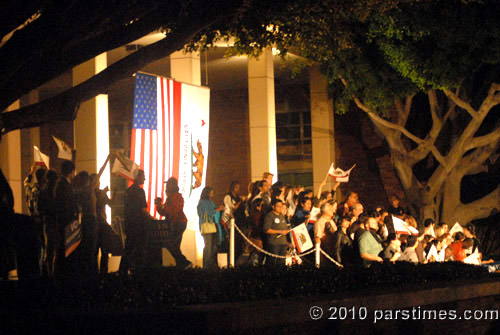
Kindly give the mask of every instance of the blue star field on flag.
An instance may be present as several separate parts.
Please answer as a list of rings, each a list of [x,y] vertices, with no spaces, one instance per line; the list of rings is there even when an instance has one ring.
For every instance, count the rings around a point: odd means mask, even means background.
[[[140,73],[136,73],[136,82],[134,104],[133,128],[140,129],[146,129],[157,130],[157,77]]]

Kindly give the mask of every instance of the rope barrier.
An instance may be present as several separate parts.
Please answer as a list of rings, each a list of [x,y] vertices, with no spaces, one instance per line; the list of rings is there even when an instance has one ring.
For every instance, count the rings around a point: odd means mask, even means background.
[[[252,242],[240,229],[235,223],[234,226],[239,233],[246,241],[248,243],[254,247],[254,248],[263,253],[267,255],[272,257],[285,259],[287,257],[285,256],[284,256],[273,254],[259,247]]]
[[[269,256],[277,258],[285,259],[288,256],[284,256],[273,254],[261,248],[255,244],[242,232],[238,226],[234,223],[234,226],[240,235],[244,238],[246,242],[252,246],[257,250]],[[343,265],[339,263],[332,258],[325,252],[320,248],[321,253],[323,253],[327,259],[328,259],[338,266],[342,268],[343,268]],[[317,249],[313,248],[312,249],[308,251],[301,254],[296,255],[300,257],[313,253]]]
[[[329,260],[338,266],[338,267],[343,268],[343,265],[339,263],[330,256],[325,252],[324,251],[324,250],[320,248],[320,252]]]

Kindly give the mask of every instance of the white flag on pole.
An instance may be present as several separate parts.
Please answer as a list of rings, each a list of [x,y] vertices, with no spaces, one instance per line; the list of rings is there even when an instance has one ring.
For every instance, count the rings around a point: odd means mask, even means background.
[[[355,163],[349,170],[345,171],[339,168],[335,168],[333,162],[328,172],[328,175],[332,177],[337,182],[348,182],[351,170],[357,165]]]
[[[34,161],[35,165],[44,165],[48,170],[49,166],[49,161],[50,161],[49,157],[41,152],[37,146],[34,146]]]
[[[439,257],[439,255],[435,246],[436,245],[432,245],[428,253],[427,254],[426,258],[428,261],[431,260],[431,257],[434,257],[434,261],[437,262],[441,261]]]
[[[295,245],[295,246],[299,253],[302,253],[310,249],[314,246],[311,239],[308,231],[305,224],[303,223],[302,223],[291,230],[293,241]]]
[[[449,231],[450,236],[454,239],[454,235],[458,232],[463,232],[463,228],[462,227],[457,221]]]
[[[310,212],[310,217],[308,221],[308,223],[314,224],[317,220],[321,212],[320,208],[316,207],[313,207]]]
[[[62,140],[57,138],[54,136],[52,136],[58,148],[58,158],[69,160],[71,161],[73,158],[72,152],[72,148],[66,143]]]
[[[477,265],[481,265],[481,257],[479,253],[477,247],[474,252],[463,260],[464,263],[469,264]]]
[[[404,221],[394,216],[392,216],[394,228],[396,234],[401,234],[414,235],[418,236],[419,234],[418,230],[410,225]]]
[[[115,159],[112,168],[112,174],[116,174],[128,179],[134,180],[137,175],[139,169],[138,165],[127,157],[121,151],[115,152]]]

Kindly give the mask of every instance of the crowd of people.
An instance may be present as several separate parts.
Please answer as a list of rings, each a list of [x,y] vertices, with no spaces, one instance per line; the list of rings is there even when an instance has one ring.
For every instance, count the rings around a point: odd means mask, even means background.
[[[333,189],[323,191],[327,178],[322,182],[317,193],[299,186],[286,185],[279,181],[273,183],[273,174],[266,172],[261,180],[248,184],[247,194],[241,195],[242,185],[237,181],[232,181],[221,205],[214,204],[214,190],[208,186],[202,190],[198,206],[199,228],[204,240],[203,268],[216,269],[218,251],[228,253],[229,222],[232,218],[251,243],[236,234],[236,258],[242,263],[276,266],[285,264],[285,256],[291,253],[296,255],[291,230],[303,223],[312,241],[327,254],[321,256],[321,266],[334,265],[328,258],[345,267],[356,266],[370,267],[374,263],[405,261],[416,263],[440,261],[460,261],[478,264],[489,263],[482,260],[481,248],[473,224],[468,224],[459,232],[451,236],[446,223],[436,223],[431,219],[425,219],[421,224],[401,207],[398,198],[393,196],[387,209],[380,207],[366,211],[356,192],[348,192],[341,203],[335,202],[336,183]],[[15,253],[27,254],[19,248],[28,245],[37,257],[31,257],[31,273],[35,273],[33,264],[37,263],[38,272],[50,276],[78,274],[82,276],[108,272],[109,243],[106,239],[111,229],[106,220],[105,207],[114,203],[107,195],[108,189],[100,189],[99,180],[105,166],[96,175],[82,171],[75,175],[75,165],[70,161],[63,161],[60,173],[42,168],[32,170],[24,182],[29,216],[14,216],[10,188],[1,174],[2,200],[1,216],[28,222],[16,226],[33,228],[35,238],[29,241],[29,235],[22,231],[24,241],[16,241],[17,248],[8,249],[8,243],[2,243],[0,253],[1,277],[6,277],[6,273],[14,266],[21,268],[29,261],[12,261]],[[148,222],[153,219],[149,213],[143,186],[145,179],[144,171],[139,170],[132,184],[125,192],[123,230],[126,236],[125,245],[119,269],[122,273],[154,265],[161,266],[161,248],[148,246]],[[169,241],[167,247],[175,260],[176,266],[183,268],[191,267],[192,263],[181,253],[180,245],[188,221],[183,211],[184,201],[175,178],[170,178],[166,183],[166,200],[155,199],[156,210],[169,225]],[[78,247],[68,254],[68,227],[77,220],[81,227]],[[404,233],[395,228],[395,219],[414,229]],[[315,263],[315,254],[302,257],[301,261]],[[9,234],[2,229],[0,239]]]
[[[237,225],[248,237],[252,243],[241,242],[236,255],[247,256],[249,264],[285,264],[285,258],[271,256],[275,255],[282,256],[293,253],[295,246],[290,235],[292,229],[304,223],[312,241],[334,260],[345,267],[354,266],[370,267],[374,263],[404,261],[418,263],[453,261],[465,262],[478,265],[492,263],[492,260],[483,261],[481,247],[475,233],[474,225],[469,223],[461,228],[461,232],[450,235],[448,224],[427,218],[421,223],[400,206],[400,200],[395,196],[390,197],[390,204],[387,208],[379,207],[366,211],[356,192],[346,192],[345,201],[338,203],[334,200],[339,183],[331,190],[323,190],[327,180],[322,182],[317,193],[299,186],[294,188],[279,181],[272,183],[273,174],[264,173],[262,180],[249,184],[247,196],[239,196],[233,189],[241,189],[238,182],[232,181],[228,194],[224,198],[224,223],[233,216]],[[301,258],[301,261],[315,263],[314,253]],[[326,256],[321,255],[321,266],[333,265]],[[403,232],[395,228],[395,221],[409,228]],[[272,255],[263,255],[258,249],[262,248]]]
[[[55,170],[33,165],[29,174],[24,181],[26,199],[29,215],[14,214],[14,203],[12,192],[2,173],[1,177],[2,199],[1,214],[7,224],[2,225],[0,249],[0,278],[7,278],[9,271],[17,268],[19,277],[24,277],[44,275],[48,276],[76,274],[85,276],[100,273],[108,273],[108,264],[109,244],[105,237],[114,232],[106,221],[105,206],[114,204],[107,194],[109,188],[100,189],[99,179],[104,170],[104,166],[97,174],[90,174],[86,171],[82,171],[75,175],[75,164],[70,161],[63,161],[59,175]],[[79,229],[74,232],[75,251],[68,254],[67,243],[67,228],[74,222],[78,222]],[[98,251],[101,250],[100,263],[98,267]]]

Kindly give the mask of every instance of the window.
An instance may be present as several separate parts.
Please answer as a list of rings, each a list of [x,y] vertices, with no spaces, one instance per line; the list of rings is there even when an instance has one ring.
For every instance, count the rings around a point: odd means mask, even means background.
[[[311,115],[309,109],[296,109],[285,112],[277,112],[276,117],[276,131],[278,151],[278,160],[293,160],[312,159],[311,122]]]

